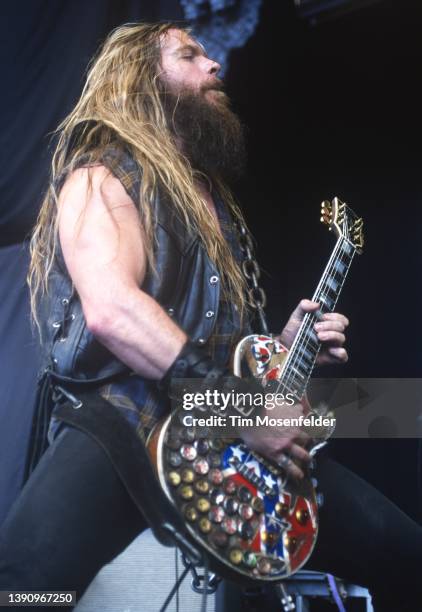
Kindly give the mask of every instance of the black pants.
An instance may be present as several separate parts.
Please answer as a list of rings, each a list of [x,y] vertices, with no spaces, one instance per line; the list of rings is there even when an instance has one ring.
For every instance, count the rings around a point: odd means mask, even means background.
[[[88,435],[74,428],[68,428],[61,432],[44,454],[12,508],[0,529],[0,590],[48,590],[77,591],[78,600],[98,571],[127,547],[140,532],[147,528],[147,524],[127,493],[103,449]]]
[[[62,432],[47,450],[0,529],[0,590],[76,590],[78,600],[98,571],[122,551],[147,525],[125,490],[104,451],[86,433],[70,428]],[[317,546],[307,567],[327,571],[369,587],[375,596],[375,612],[422,611],[422,529],[377,490],[353,473],[327,457],[320,456],[316,475],[325,496],[325,503],[320,514],[320,532]],[[261,601],[260,610],[278,610],[279,606],[272,608],[268,598],[268,605]]]

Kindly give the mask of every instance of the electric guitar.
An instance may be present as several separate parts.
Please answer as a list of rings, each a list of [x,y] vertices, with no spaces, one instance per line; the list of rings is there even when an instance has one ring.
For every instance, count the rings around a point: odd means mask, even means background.
[[[208,553],[211,568],[230,577],[275,583],[296,572],[308,559],[314,547],[318,532],[318,497],[309,469],[302,480],[289,478],[281,467],[270,462],[248,448],[240,439],[208,438],[203,428],[180,427],[180,420],[169,417],[153,430],[147,444],[160,484],[169,500],[180,512],[195,543]],[[264,387],[271,381],[277,392],[294,396],[296,402],[301,402],[307,415],[322,416],[324,411],[312,410],[304,396],[321,346],[313,327],[321,314],[333,311],[355,253],[361,253],[363,248],[363,221],[344,203],[334,197],[332,202],[322,202],[321,219],[337,236],[337,241],[312,299],[320,304],[319,312],[305,315],[289,351],[271,336],[251,335],[240,340],[234,354],[234,375],[258,378]],[[329,426],[322,437],[314,437],[310,452],[313,456],[332,434],[333,428]]]

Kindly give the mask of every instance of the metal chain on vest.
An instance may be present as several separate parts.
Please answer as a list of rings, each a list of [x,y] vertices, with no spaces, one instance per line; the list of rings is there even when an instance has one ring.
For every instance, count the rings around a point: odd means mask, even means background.
[[[239,235],[239,243],[244,256],[241,266],[248,285],[248,300],[250,305],[256,312],[260,327],[260,333],[267,335],[269,332],[264,310],[267,301],[265,292],[258,282],[261,274],[260,268],[255,256],[253,243],[251,235],[245,224],[241,221],[237,219],[236,224]]]

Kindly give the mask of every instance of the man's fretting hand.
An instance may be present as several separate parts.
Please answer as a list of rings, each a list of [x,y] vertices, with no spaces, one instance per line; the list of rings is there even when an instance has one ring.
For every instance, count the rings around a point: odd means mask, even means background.
[[[345,331],[350,322],[344,315],[334,312],[323,314],[321,320],[315,324],[315,330],[322,345],[316,361],[317,365],[345,363],[348,359],[348,355],[344,345],[346,340]],[[291,315],[284,329],[278,338],[286,348],[290,348],[297,333],[304,317],[308,313],[316,312],[319,308],[319,304],[303,298]]]

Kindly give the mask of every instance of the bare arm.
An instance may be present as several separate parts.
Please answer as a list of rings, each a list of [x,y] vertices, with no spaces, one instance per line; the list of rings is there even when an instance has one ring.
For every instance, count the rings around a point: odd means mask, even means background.
[[[73,172],[64,185],[59,198],[59,236],[66,264],[80,298],[88,329],[113,353],[137,373],[152,379],[160,379],[179,353],[187,337],[156,301],[139,288],[145,276],[146,268],[146,258],[143,241],[143,231],[135,205],[119,181],[103,166],[97,166],[90,169],[82,168]],[[88,171],[91,175],[92,187],[89,188]]]

